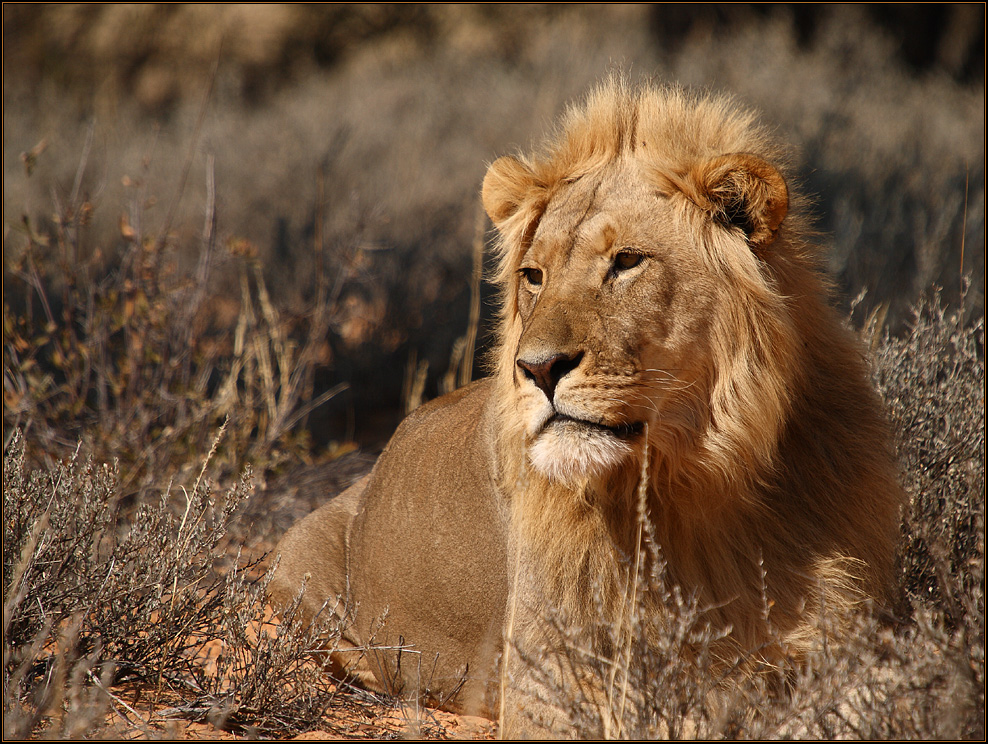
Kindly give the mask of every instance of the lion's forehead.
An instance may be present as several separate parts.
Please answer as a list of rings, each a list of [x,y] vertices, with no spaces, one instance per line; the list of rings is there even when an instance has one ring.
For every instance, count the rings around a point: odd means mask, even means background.
[[[668,209],[667,198],[660,194],[643,179],[632,174],[619,174],[615,177],[580,180],[565,187],[549,201],[533,237],[532,249],[545,259],[580,248],[589,254],[606,254],[618,243],[647,248],[662,241],[663,217]]]

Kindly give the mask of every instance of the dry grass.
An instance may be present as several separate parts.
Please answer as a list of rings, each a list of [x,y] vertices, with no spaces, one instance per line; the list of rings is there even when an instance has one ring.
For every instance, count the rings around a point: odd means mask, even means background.
[[[235,466],[229,452],[271,465],[302,448],[295,426],[346,386],[313,393],[314,372],[326,361],[326,333],[338,306],[338,276],[323,275],[306,306],[294,315],[275,309],[253,247],[247,240],[231,239],[222,247],[217,244],[214,186],[210,167],[204,226],[198,240],[199,258],[192,272],[181,271],[166,225],[156,232],[146,226],[144,205],[156,199],[146,182],[136,183],[132,208],[121,217],[118,239],[123,243],[119,264],[107,275],[101,248],[90,243],[89,221],[97,208],[75,188],[66,202],[55,200],[56,222],[38,227],[25,216],[18,227],[24,248],[6,266],[4,308],[4,415],[5,445],[16,428],[48,455],[65,456],[85,432],[98,460],[119,462],[122,490],[134,493],[162,485],[160,474],[181,458],[190,463],[207,450],[214,431],[227,418],[232,422],[218,458],[229,468]],[[223,272],[237,277],[239,292],[231,297],[214,294],[214,275]],[[85,151],[78,172],[87,167]]]
[[[15,431],[4,461],[4,737],[13,739],[39,735],[72,739],[104,733],[111,708],[133,728],[149,733],[170,716],[209,721],[224,729],[281,735],[314,726],[334,700],[335,692],[309,654],[340,636],[337,626],[303,627],[290,609],[278,625],[269,620],[262,591],[269,577],[250,578],[251,563],[219,575],[213,565],[228,558],[225,537],[235,513],[251,493],[251,472],[220,497],[202,473],[193,485],[169,488],[160,498],[140,505],[129,520],[118,512],[120,488],[117,470],[77,455],[49,471],[28,469],[23,436]]]

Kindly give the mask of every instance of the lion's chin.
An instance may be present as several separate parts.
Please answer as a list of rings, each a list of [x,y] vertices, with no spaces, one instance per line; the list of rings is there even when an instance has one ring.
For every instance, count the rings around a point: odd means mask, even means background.
[[[540,434],[529,449],[529,459],[534,469],[550,480],[574,487],[601,475],[617,467],[632,454],[633,450],[626,440],[607,428],[590,425],[571,420],[551,422]]]

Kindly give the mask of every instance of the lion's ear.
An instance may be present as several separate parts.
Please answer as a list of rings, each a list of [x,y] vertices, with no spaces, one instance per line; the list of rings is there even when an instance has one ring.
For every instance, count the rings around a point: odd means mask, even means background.
[[[692,184],[698,191],[697,200],[701,207],[708,209],[716,220],[743,230],[752,249],[757,251],[768,246],[775,240],[776,234],[788,211],[789,200],[788,189],[784,179],[777,169],[765,160],[755,155],[746,153],[733,153],[719,156],[695,166],[690,173]]]
[[[521,208],[537,187],[535,174],[524,164],[515,158],[506,156],[498,159],[489,166],[483,182],[482,193],[482,201],[486,212],[494,224],[499,227]]]

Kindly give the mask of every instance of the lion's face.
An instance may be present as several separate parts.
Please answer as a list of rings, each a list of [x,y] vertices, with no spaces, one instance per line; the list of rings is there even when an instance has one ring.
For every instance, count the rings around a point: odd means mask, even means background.
[[[640,451],[646,429],[656,431],[659,417],[673,413],[667,408],[697,383],[703,367],[695,362],[706,357],[704,325],[718,287],[701,269],[697,251],[680,229],[668,196],[657,190],[633,159],[561,187],[549,201],[513,278],[519,331],[514,351],[514,379],[517,411],[523,419],[531,465],[551,479],[570,483],[607,472]]]
[[[501,279],[507,291],[499,374],[512,376],[510,421],[524,436],[529,463],[548,479],[574,486],[636,462],[647,444],[669,463],[693,446],[736,451],[740,439],[756,458],[769,456],[786,402],[786,374],[768,367],[790,356],[782,351],[790,334],[785,300],[772,290],[764,261],[787,208],[787,187],[777,171],[763,160],[744,153],[703,157],[683,171],[664,172],[646,157],[622,157],[578,175],[544,179],[522,162],[506,157],[492,164],[484,185],[484,204],[503,237]]]

